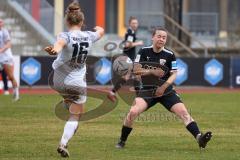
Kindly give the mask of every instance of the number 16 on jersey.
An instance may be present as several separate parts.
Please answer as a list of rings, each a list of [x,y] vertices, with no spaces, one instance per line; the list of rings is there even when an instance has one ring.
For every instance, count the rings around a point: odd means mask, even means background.
[[[88,52],[87,48],[89,47],[89,43],[87,42],[83,42],[79,43],[76,43],[72,45],[73,49],[74,47],[72,56],[71,61],[72,62],[76,64],[81,64],[85,63],[85,61],[87,57]]]

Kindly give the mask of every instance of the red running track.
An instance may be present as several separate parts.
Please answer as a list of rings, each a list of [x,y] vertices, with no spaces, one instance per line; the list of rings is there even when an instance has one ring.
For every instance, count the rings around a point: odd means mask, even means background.
[[[218,94],[225,93],[240,93],[240,88],[230,88],[212,87],[177,87],[175,88],[178,93],[214,93]],[[42,88],[34,87],[28,87],[26,88],[21,88],[20,90],[20,94],[58,94],[57,92],[50,88],[46,87],[40,87]],[[90,91],[94,92],[94,90],[100,90],[103,92],[105,92],[111,89],[110,87],[104,86],[105,87],[99,86],[89,86],[88,91]],[[2,92],[0,89],[0,93],[2,94]],[[10,91],[11,93],[11,90]]]

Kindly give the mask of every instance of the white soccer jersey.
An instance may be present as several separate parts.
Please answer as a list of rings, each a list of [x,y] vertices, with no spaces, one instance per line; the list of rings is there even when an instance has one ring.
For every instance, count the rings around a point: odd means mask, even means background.
[[[0,29],[0,48],[1,48],[5,45],[7,41],[10,41],[10,37],[9,33],[7,29]],[[9,48],[4,51],[5,52],[0,53],[0,63],[4,63],[10,60],[12,60],[13,56],[12,55],[11,49]]]
[[[88,52],[89,52],[91,47],[94,42],[98,40],[100,36],[99,36],[97,32],[86,31],[76,30],[72,30],[74,31],[67,32],[63,32],[58,35],[57,39],[63,39],[66,43],[67,44],[65,48],[59,53],[57,58],[54,62],[53,64],[53,68],[55,69],[65,63],[70,61],[76,64],[85,64]]]
[[[76,103],[80,104],[86,102],[86,86],[87,86],[85,78],[86,72],[86,67],[85,63],[87,55],[90,50],[90,48],[95,41],[99,39],[100,35],[96,32],[75,30],[68,32],[63,32],[59,34],[58,39],[62,39],[66,42],[66,46],[58,55],[57,59],[53,63],[54,75],[53,79],[54,89],[60,93],[65,99],[71,100]]]

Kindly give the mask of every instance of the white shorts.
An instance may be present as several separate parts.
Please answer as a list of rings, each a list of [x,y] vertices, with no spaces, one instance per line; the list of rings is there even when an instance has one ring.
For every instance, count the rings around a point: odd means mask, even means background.
[[[85,78],[86,68],[82,68],[84,69],[80,71],[70,70],[64,66],[65,67],[60,67],[54,70],[53,81],[53,89],[60,93],[60,94],[63,98],[71,101],[77,104],[81,104],[86,102],[87,98],[87,86]]]
[[[14,65],[14,61],[13,58],[6,58],[8,59],[0,60],[0,65],[2,65],[3,67],[4,64],[11,65],[11,66]]]

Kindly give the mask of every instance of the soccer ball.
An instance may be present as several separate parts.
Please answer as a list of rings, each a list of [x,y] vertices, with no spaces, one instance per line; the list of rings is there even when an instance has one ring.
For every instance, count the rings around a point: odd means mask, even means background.
[[[125,75],[130,71],[133,69],[133,63],[131,59],[127,56],[120,56],[116,58],[113,63],[113,72],[120,76],[124,76]]]

